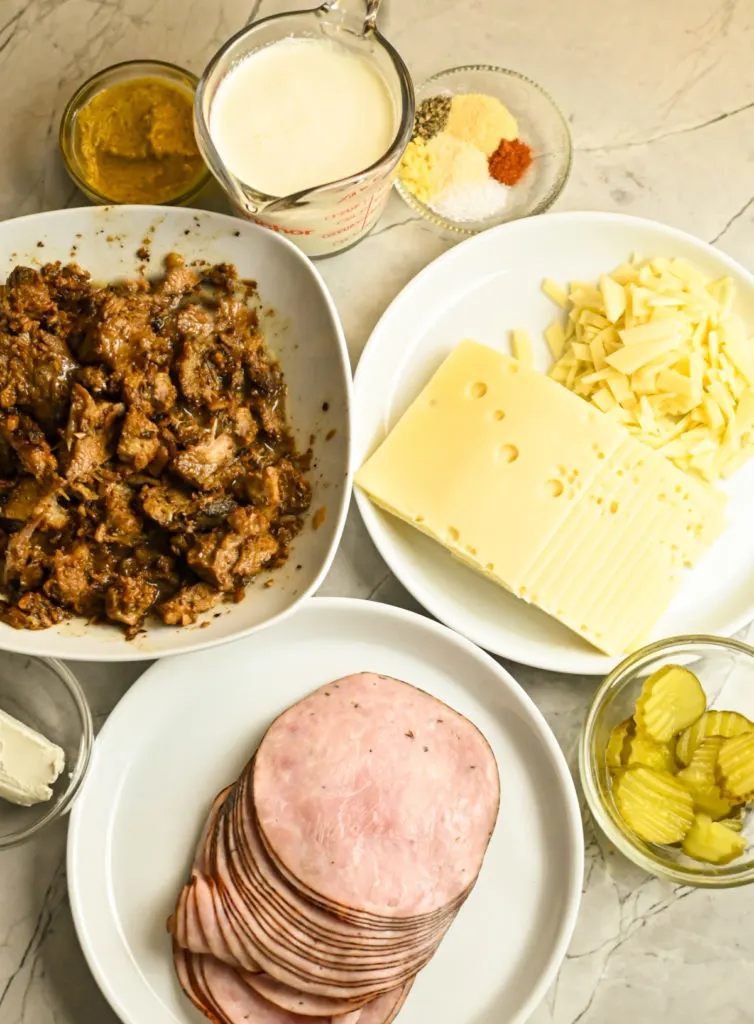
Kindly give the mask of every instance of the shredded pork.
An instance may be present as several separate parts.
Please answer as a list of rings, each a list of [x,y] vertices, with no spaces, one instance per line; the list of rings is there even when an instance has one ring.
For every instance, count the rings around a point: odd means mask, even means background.
[[[252,577],[281,565],[310,505],[309,455],[297,453],[286,419],[284,377],[266,348],[254,309],[246,302],[234,268],[226,265],[196,271],[173,253],[160,279],[99,286],[77,265],[48,264],[39,270],[17,266],[0,291],[0,619],[17,629],[45,629],[74,614],[119,623],[132,638],[154,614],[170,625],[188,625],[224,598],[237,600]]]

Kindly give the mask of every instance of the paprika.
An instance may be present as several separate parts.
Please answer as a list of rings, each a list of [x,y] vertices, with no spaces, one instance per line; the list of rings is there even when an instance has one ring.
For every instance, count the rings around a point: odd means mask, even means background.
[[[519,139],[509,140],[503,138],[497,148],[488,160],[489,173],[497,181],[507,186],[517,185],[532,162],[533,156],[531,148]]]

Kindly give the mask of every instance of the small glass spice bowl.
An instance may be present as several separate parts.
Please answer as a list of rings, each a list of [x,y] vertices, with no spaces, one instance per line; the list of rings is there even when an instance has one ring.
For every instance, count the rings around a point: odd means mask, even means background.
[[[742,856],[723,866],[704,864],[685,855],[680,847],[646,843],[633,832],[618,812],[612,796],[610,774],[606,759],[608,739],[613,728],[633,713],[645,679],[655,671],[669,664],[685,666],[698,677],[706,694],[708,707],[735,711],[754,718],[754,648],[740,641],[709,636],[684,636],[653,643],[628,657],[607,676],[594,697],[586,718],[580,739],[579,764],[582,786],[594,820],[618,850],[645,871],[676,884],[707,888],[726,888],[754,883],[754,814],[746,812],[742,832],[749,844]]]
[[[395,184],[398,192],[409,206],[438,227],[461,236],[469,236],[496,225],[546,211],[556,200],[566,184],[572,164],[572,144],[567,122],[550,96],[536,83],[515,71],[489,65],[467,65],[446,70],[427,79],[416,91],[417,110],[423,101],[436,95],[451,97],[461,94],[474,93],[487,95],[499,100],[518,121],[519,138],[532,149],[533,160],[520,182],[510,188],[506,204],[501,212],[480,221],[455,221],[440,215],[408,189],[397,176]]]
[[[63,772],[54,784],[51,801],[30,807],[20,807],[0,799],[0,851],[20,844],[30,839],[59,818],[68,810],[83,781],[90,761],[94,731],[89,706],[77,680],[65,664],[53,659],[37,658],[28,655],[0,652],[0,709],[38,732],[63,749],[66,760]]]
[[[59,135],[60,148],[67,171],[74,182],[86,197],[97,205],[120,205],[122,202],[100,192],[88,179],[79,149],[78,138],[78,118],[81,111],[98,93],[126,81],[143,78],[156,79],[183,90],[190,94],[192,102],[198,83],[198,77],[189,71],[171,63],[155,60],[133,60],[115,64],[96,73],[79,87],[69,101],[62,116]],[[194,180],[169,199],[162,201],[160,205],[185,205],[190,204],[211,178],[209,169],[205,164]]]

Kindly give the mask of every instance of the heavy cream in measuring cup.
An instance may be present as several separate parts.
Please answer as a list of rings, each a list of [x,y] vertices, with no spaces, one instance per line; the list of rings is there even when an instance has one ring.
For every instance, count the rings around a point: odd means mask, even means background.
[[[272,196],[282,197],[358,174],[384,156],[396,135],[398,116],[391,94],[378,69],[366,58],[335,41],[312,38],[290,38],[265,47],[241,61],[219,85],[210,111],[209,128],[216,150],[230,172],[254,190]]]

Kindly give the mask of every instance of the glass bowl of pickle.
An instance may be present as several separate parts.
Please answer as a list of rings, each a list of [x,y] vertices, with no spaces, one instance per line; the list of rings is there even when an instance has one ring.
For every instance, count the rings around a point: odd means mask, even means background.
[[[714,888],[733,887],[754,881],[754,649],[743,642],[710,636],[687,636],[656,642],[629,656],[606,677],[593,700],[582,731],[579,752],[580,773],[585,796],[595,822],[618,849],[642,869],[677,884]]]

